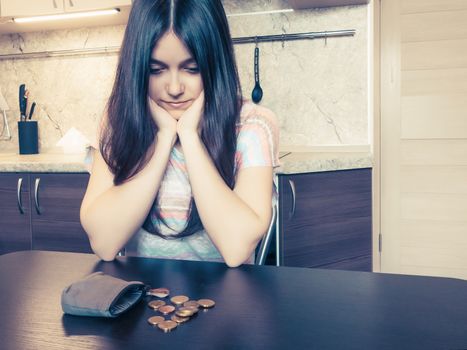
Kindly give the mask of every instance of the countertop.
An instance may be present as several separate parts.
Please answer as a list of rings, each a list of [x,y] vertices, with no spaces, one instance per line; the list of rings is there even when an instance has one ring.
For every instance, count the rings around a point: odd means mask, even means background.
[[[46,153],[42,153],[33,155],[22,155],[11,153],[0,153],[0,172],[87,172],[86,167],[84,162],[85,158],[85,154],[67,154],[61,153],[50,152]]]
[[[280,155],[280,166],[278,169],[278,173],[288,174],[363,168],[367,168],[372,167],[373,158],[370,152],[365,150],[365,148],[325,147],[315,148],[309,147],[295,148],[288,150],[281,150]],[[0,153],[0,172],[87,172],[87,167],[85,163],[85,154],[66,154],[56,151],[49,151],[35,155],[21,155],[13,153]]]
[[[288,174],[314,172],[367,168],[372,168],[373,158],[370,152],[339,152],[335,151],[331,152],[315,151],[317,152],[291,152],[281,156],[280,159],[280,166],[277,172],[280,174]]]

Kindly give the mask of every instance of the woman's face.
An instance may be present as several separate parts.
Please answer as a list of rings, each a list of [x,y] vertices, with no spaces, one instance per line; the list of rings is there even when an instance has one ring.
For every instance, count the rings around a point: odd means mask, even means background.
[[[199,68],[190,53],[184,45],[172,31],[169,31],[160,39],[152,52],[150,63],[149,96],[158,104],[177,120],[178,120],[185,110],[189,108],[196,98],[199,96],[203,89],[203,85]]]

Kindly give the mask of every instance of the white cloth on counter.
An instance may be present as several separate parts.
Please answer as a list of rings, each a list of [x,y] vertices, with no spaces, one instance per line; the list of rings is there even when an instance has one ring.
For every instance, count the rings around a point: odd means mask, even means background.
[[[57,143],[56,146],[62,148],[63,152],[68,154],[72,153],[73,154],[82,153],[86,152],[87,147],[90,145],[90,141],[78,130],[72,126],[65,134]]]

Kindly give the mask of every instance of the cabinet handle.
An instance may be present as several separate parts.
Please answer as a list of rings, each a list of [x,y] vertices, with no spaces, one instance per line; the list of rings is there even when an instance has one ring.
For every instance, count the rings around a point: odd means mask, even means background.
[[[289,218],[292,218],[295,212],[296,202],[296,196],[295,185],[293,181],[289,179],[288,181],[291,189],[292,195],[292,207]]]
[[[57,9],[58,7],[56,1],[57,0],[53,0],[53,7]]]
[[[34,198],[35,202],[35,206],[37,214],[41,215],[42,214],[41,209],[39,203],[39,192],[40,178],[36,178],[35,183]]]
[[[22,184],[23,178],[19,178],[18,180],[17,189],[17,202],[19,210],[21,214],[24,214],[24,209],[22,205],[21,190],[22,192]]]

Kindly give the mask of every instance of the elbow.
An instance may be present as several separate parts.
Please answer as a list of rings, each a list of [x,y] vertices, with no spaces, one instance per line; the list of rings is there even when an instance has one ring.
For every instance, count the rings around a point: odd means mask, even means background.
[[[226,246],[220,247],[219,252],[220,251],[225,263],[229,267],[234,268],[246,263],[250,264],[249,260],[253,255],[257,245],[262,236],[251,240],[247,243],[247,239],[243,240],[239,240],[235,242],[231,242]],[[252,234],[248,237],[255,236],[259,236],[255,234]],[[259,229],[258,232],[262,232]]]
[[[101,260],[106,262],[110,262],[114,260],[115,260],[115,256],[102,256],[96,253],[96,254]]]
[[[243,261],[242,261],[238,259],[234,259],[230,258],[231,259],[224,259],[224,260],[226,264],[229,268],[234,268],[238,267],[243,264]]]
[[[80,212],[80,217],[81,225],[88,236],[91,248],[95,255],[97,255],[101,260],[109,262],[114,260],[118,252],[119,251],[113,251],[109,245],[104,242],[100,242],[97,238],[98,235],[90,235],[93,231],[88,223],[86,212],[82,205]]]
[[[236,251],[232,251],[232,250],[221,255],[223,255],[224,261],[228,267],[233,268],[238,267],[248,261],[253,252],[249,249],[245,249],[243,246],[241,250],[240,248]]]
[[[101,260],[108,262],[112,261],[116,258],[117,252],[114,252],[107,248],[107,249],[98,246],[90,240],[92,251],[93,249],[94,254],[98,256]]]
[[[229,245],[223,249],[222,255],[227,266],[233,268],[237,267],[245,263],[249,264],[253,263],[249,261],[254,253],[257,246],[268,229],[270,224],[266,222],[265,224],[260,224],[253,230],[247,233],[245,239],[237,241],[233,245],[231,241]],[[232,237],[234,234],[232,232]]]

